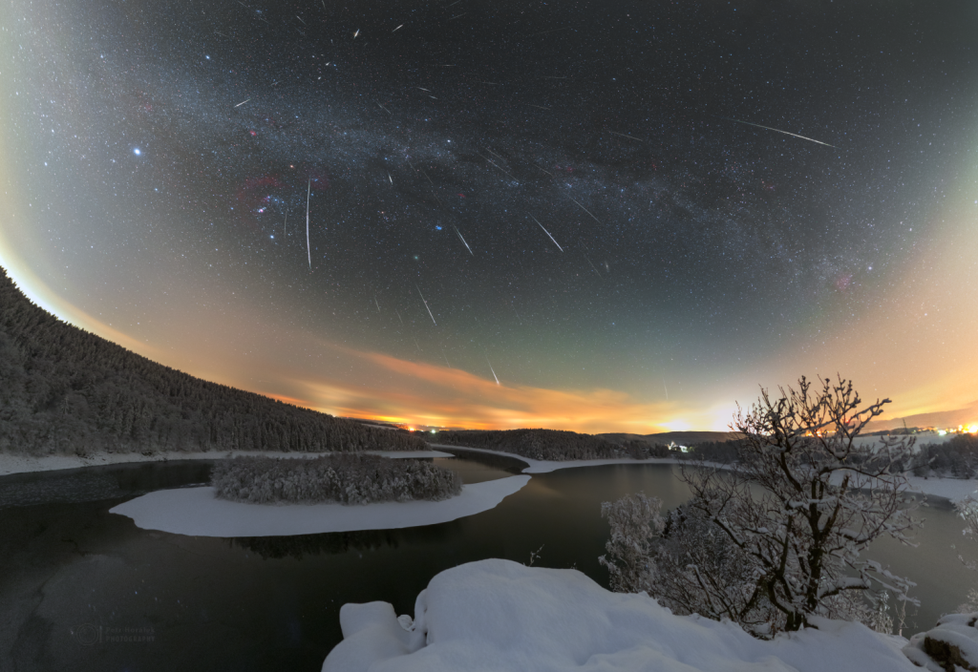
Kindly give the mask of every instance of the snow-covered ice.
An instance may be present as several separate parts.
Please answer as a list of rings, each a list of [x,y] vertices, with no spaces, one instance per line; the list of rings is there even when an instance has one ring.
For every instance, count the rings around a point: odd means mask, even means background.
[[[254,504],[228,501],[216,498],[212,487],[184,488],[152,492],[114,507],[109,512],[133,518],[137,527],[193,536],[229,537],[283,536],[335,532],[405,528],[446,522],[492,509],[506,497],[520,490],[531,479],[526,474],[463,486],[461,495],[440,501],[388,502],[348,506],[335,503],[303,504]]]
[[[459,566],[437,574],[417,599],[414,618],[403,616],[398,620],[390,603],[345,604],[339,613],[344,640],[329,653],[322,668],[324,672],[451,672],[461,671],[586,672],[905,672],[920,671],[901,652],[905,639],[877,634],[860,624],[816,619],[818,627],[764,641],[755,639],[730,622],[717,622],[696,616],[678,617],[644,594],[627,595],[609,592],[576,570],[533,568],[506,560],[490,559]]]

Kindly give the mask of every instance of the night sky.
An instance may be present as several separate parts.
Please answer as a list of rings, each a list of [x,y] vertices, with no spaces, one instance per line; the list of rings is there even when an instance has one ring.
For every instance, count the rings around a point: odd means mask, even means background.
[[[0,19],[0,261],[29,297],[61,317],[173,368],[331,413],[427,425],[649,432],[673,429],[725,429],[736,406],[803,375],[851,377],[864,398],[891,397],[891,416],[962,408],[978,397],[978,4],[962,1],[633,2],[237,0],[7,0]]]

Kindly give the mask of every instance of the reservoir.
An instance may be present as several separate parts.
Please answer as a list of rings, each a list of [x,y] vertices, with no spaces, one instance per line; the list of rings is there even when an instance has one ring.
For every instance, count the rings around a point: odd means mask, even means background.
[[[208,482],[210,462],[167,462],[6,476],[0,483],[0,669],[105,671],[110,670],[319,670],[328,651],[341,639],[338,610],[345,602],[391,601],[398,613],[414,614],[414,600],[436,573],[462,563],[494,556],[554,568],[576,568],[607,587],[607,572],[598,562],[610,530],[600,514],[600,504],[639,490],[662,499],[666,509],[682,503],[689,495],[674,465],[612,465],[570,469],[534,475],[526,486],[490,511],[443,524],[397,530],[233,539],[192,537],[138,529],[129,518],[108,513],[113,506],[145,492]],[[978,544],[961,535],[961,521],[943,500],[933,500],[919,510],[926,523],[918,532],[916,549],[883,540],[867,556],[919,583],[911,594],[921,600],[921,608],[908,608],[905,636],[932,627],[940,614],[956,610],[978,578],[960,564],[956,554],[978,558]],[[506,477],[522,467],[516,458],[436,458],[436,463],[459,471],[467,483]]]

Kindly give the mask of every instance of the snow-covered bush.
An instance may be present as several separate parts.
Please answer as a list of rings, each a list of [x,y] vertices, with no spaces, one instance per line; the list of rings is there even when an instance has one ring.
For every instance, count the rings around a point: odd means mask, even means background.
[[[387,501],[442,500],[460,494],[462,485],[461,478],[457,473],[422,460],[385,458],[371,455],[338,453],[313,459],[292,458],[280,459],[265,457],[239,457],[217,463],[212,472],[212,483],[218,498],[254,503],[290,502],[303,503],[330,501],[348,504],[362,504]]]
[[[663,522],[660,513],[662,501],[655,497],[648,497],[643,492],[626,496],[614,502],[603,502],[602,507],[602,517],[608,518],[611,529],[611,538],[606,544],[607,555],[599,557],[599,562],[610,570],[610,588],[615,592],[632,593],[644,592],[655,595],[656,566],[653,557],[653,546],[663,527]]]
[[[974,540],[978,537],[978,501],[973,494],[962,500],[954,503],[959,516],[966,522],[962,533]],[[971,587],[967,595],[967,601],[958,607],[960,612],[971,612],[978,611],[978,588]],[[963,554],[959,554],[958,558],[967,568],[978,572],[978,562],[972,557],[967,557]]]
[[[682,615],[696,614],[717,620],[726,619],[736,621],[753,633],[760,635],[783,629],[784,619],[768,602],[757,597],[755,570],[747,557],[724,533],[697,509],[685,505],[660,516],[660,499],[640,494],[628,495],[614,502],[603,502],[602,515],[610,520],[611,538],[606,544],[607,554],[599,558],[600,563],[609,569],[611,590],[628,593],[646,592],[675,613]]]

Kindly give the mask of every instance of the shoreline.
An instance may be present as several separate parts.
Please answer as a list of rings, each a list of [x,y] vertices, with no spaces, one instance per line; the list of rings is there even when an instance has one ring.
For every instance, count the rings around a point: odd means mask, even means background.
[[[51,456],[37,457],[0,453],[0,476],[122,464],[198,460],[216,460],[242,456],[263,456],[283,458],[312,458],[333,453],[285,453],[274,451],[251,451],[236,450],[230,451],[152,453],[148,455],[136,453],[103,453],[87,457],[73,456]],[[642,460],[630,458],[608,458],[604,459],[555,461],[539,460],[503,451],[457,445],[431,443],[431,450],[419,451],[362,451],[366,453],[395,458],[420,458],[451,457],[455,455],[440,449],[465,451],[498,456],[522,462],[527,465],[520,473],[527,474],[543,474],[565,469],[611,465],[684,464],[690,461],[673,458],[649,458]],[[978,479],[959,479],[944,477],[928,477],[906,476],[912,493],[944,499],[951,503],[963,500],[978,490]]]
[[[512,453],[481,448],[431,443],[432,448],[455,449],[508,457],[524,462],[529,465],[520,473],[531,474],[542,474],[564,469],[618,464],[631,465],[656,464],[691,464],[692,460],[682,460],[674,458],[649,458],[642,460],[631,458],[610,458],[591,460],[578,460],[556,461],[537,460]],[[978,479],[958,479],[946,477],[922,477],[907,475],[910,493],[943,499],[951,503],[963,500],[978,490]],[[724,469],[726,465],[716,464],[717,468]]]
[[[137,453],[102,453],[88,457],[55,455],[39,457],[0,453],[0,477],[10,475],[37,472],[78,469],[86,467],[193,460],[217,460],[238,457],[252,457],[311,458],[334,454],[335,451],[327,452],[293,452],[232,450],[234,451],[180,452],[152,453],[148,455]],[[371,450],[362,453],[394,458],[419,458],[452,457],[451,454],[435,450],[413,451],[393,451]]]

